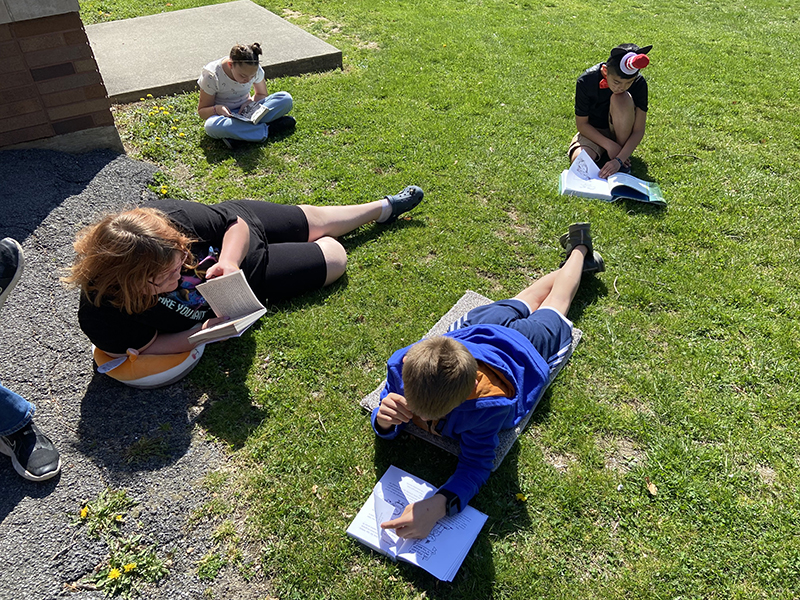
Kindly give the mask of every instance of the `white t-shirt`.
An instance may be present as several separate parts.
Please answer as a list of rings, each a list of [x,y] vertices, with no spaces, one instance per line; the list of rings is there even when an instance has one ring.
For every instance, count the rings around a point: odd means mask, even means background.
[[[223,70],[223,63],[227,61],[227,56],[205,65],[197,82],[201,90],[215,97],[215,104],[227,106],[232,112],[238,110],[244,102],[248,100],[250,93],[253,84],[263,81],[265,76],[260,64],[254,78],[246,83],[239,83],[230,78]]]

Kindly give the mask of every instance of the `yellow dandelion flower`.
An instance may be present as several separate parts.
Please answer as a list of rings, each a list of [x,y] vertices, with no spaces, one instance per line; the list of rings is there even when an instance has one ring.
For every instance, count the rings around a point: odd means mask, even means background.
[[[166,108],[162,106],[157,108],[159,109],[157,110],[161,110],[162,111],[166,110]]]
[[[153,98],[153,95],[151,94],[147,94],[146,97],[149,98]]]
[[[182,132],[178,134],[180,138],[181,137],[185,137],[185,133]]]
[[[527,497],[522,493],[517,493],[516,495],[516,499],[521,502],[525,502],[527,501]]]
[[[134,570],[137,566],[137,564],[132,562],[132,563],[125,564],[123,568],[125,573],[127,573]]]
[[[156,137],[155,140],[159,142],[161,141],[161,138],[160,137]]]
[[[120,577],[121,573],[117,568],[112,568],[109,572],[107,578],[112,580]]]
[[[123,520],[123,515],[119,514],[118,513],[115,517],[115,520],[118,522],[122,522]]]
[[[83,519],[87,519],[89,510],[88,506],[85,506],[81,509],[80,514],[80,518]]]
[[[145,99],[146,98],[142,97],[138,100],[140,101],[144,101]]]
[[[171,114],[167,111],[163,111],[163,116],[168,116]]]
[[[173,131],[177,131],[178,128],[176,126],[172,126],[171,129]]]

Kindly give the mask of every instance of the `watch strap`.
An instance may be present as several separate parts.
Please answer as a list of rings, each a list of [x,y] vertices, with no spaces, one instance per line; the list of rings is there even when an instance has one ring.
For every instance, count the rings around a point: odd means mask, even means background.
[[[461,509],[459,496],[447,489],[439,489],[436,493],[445,497],[446,501],[446,516],[453,516],[459,513]]]

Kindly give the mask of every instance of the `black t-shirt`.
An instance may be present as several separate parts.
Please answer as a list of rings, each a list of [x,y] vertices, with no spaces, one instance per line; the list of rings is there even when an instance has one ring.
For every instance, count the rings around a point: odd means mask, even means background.
[[[603,78],[600,68],[603,63],[599,63],[585,71],[578,79],[576,84],[575,105],[575,116],[589,117],[589,124],[598,129],[609,129],[608,115],[612,93],[610,89],[600,89],[599,84]],[[634,102],[635,106],[646,113],[648,109],[648,89],[646,80],[642,75],[638,75],[629,90]]]
[[[129,347],[138,349],[150,342],[157,333],[175,333],[187,330],[215,315],[194,288],[201,281],[194,273],[184,272],[178,289],[173,292],[159,295],[158,304],[142,313],[131,315],[106,303],[97,308],[82,293],[78,316],[80,327],[96,347],[109,353],[124,354]],[[147,204],[166,213],[178,229],[197,241],[191,245],[196,261],[202,261],[209,253],[220,249],[225,232],[241,216],[250,226],[250,247],[241,267],[257,295],[264,285],[263,277],[268,259],[266,236],[262,224],[248,208],[235,201],[230,201],[211,206],[192,202],[166,199]]]

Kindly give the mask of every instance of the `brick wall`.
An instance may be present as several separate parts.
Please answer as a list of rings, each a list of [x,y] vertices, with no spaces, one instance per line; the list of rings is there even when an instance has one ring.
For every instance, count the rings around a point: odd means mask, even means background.
[[[63,14],[4,24],[0,24],[0,147],[8,146],[99,127],[114,126],[109,100],[82,23],[77,11]]]

